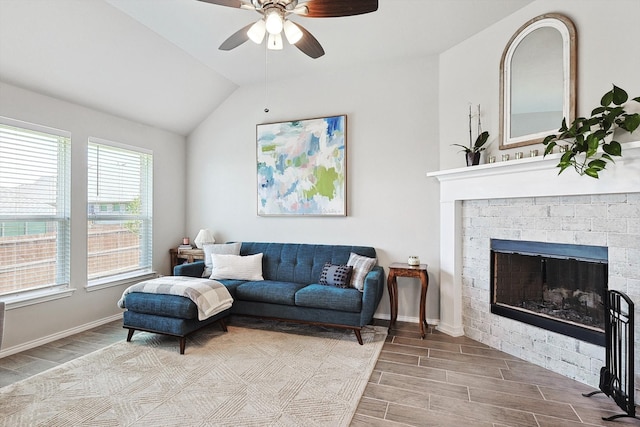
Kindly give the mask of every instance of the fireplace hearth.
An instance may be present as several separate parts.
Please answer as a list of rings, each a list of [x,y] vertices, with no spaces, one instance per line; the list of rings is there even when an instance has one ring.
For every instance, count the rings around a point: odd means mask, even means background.
[[[608,265],[608,252],[607,247],[491,239],[491,312],[506,317],[595,344],[604,346],[605,311],[604,300],[607,289]]]

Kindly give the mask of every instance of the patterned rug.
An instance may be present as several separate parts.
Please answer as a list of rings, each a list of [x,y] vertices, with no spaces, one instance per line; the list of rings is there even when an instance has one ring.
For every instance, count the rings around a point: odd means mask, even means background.
[[[358,344],[353,332],[313,326],[233,317],[225,334],[214,324],[188,338],[185,356],[179,354],[178,339],[154,334],[135,332],[132,342],[120,342],[25,380],[0,389],[0,425],[21,426],[305,426],[340,426],[349,424],[386,338],[386,328],[369,326],[362,331],[363,346]]]

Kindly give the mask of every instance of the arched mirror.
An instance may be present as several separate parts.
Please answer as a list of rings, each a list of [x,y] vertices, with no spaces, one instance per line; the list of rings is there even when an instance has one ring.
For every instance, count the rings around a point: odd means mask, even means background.
[[[576,52],[576,34],[574,25],[567,17],[557,14],[546,14],[537,17],[523,25],[511,38],[504,51],[500,65],[501,80],[500,91],[500,149],[505,149],[539,143],[549,134],[556,132],[565,117],[568,123],[575,118]]]

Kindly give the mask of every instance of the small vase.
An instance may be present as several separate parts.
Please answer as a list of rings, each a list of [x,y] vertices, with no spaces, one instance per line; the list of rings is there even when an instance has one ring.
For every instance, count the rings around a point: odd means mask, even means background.
[[[409,256],[407,261],[408,265],[413,266],[419,266],[420,264],[420,260],[418,256]]]
[[[478,165],[480,160],[480,156],[482,154],[479,152],[467,152],[466,154],[466,158],[467,166]]]

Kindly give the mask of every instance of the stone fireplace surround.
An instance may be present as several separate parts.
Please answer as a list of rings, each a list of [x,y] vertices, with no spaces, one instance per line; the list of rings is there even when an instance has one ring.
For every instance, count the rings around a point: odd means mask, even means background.
[[[600,367],[604,365],[604,348],[496,315],[490,313],[489,240],[493,238],[609,246],[609,289],[619,290],[629,295],[635,302],[636,404],[640,395],[640,328],[638,324],[640,317],[640,141],[623,144],[623,158],[607,168],[599,180],[579,176],[569,169],[558,176],[556,165],[560,154],[536,157],[428,173],[440,181],[440,315],[439,330],[450,335],[466,335],[488,345],[594,387],[598,386]]]

